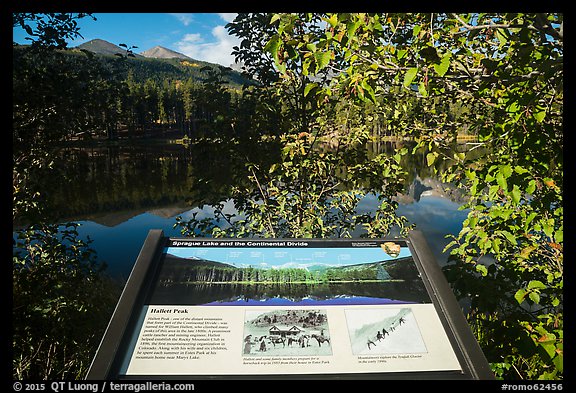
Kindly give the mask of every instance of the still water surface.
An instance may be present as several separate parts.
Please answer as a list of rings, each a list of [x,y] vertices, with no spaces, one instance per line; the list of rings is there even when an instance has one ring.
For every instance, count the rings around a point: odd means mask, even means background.
[[[108,271],[113,277],[127,278],[137,257],[141,247],[150,229],[163,229],[165,236],[181,236],[179,230],[173,228],[177,216],[163,217],[151,212],[144,212],[113,226],[107,226],[91,220],[82,220],[76,221],[81,224],[79,232],[82,237],[89,236],[93,240],[92,247],[97,251],[99,258],[108,264]],[[441,252],[449,241],[444,237],[448,234],[457,234],[460,230],[462,221],[466,218],[467,211],[458,211],[459,204],[439,196],[423,196],[418,202],[400,205],[397,212],[407,217],[410,222],[416,224],[416,228],[423,232],[432,251],[440,264],[446,261],[447,256]],[[184,218],[190,216],[192,212],[200,210],[209,215],[209,209],[191,208],[180,215]],[[376,206],[378,202],[375,198],[369,198],[364,204]]]
[[[107,271],[111,276],[124,280],[128,277],[142,245],[150,229],[162,229],[165,236],[181,236],[179,229],[173,229],[177,216],[187,219],[197,212],[197,218],[210,217],[212,212],[204,203],[225,199],[225,189],[231,178],[231,174],[239,164],[225,147],[217,144],[196,146],[191,148],[180,145],[163,143],[93,148],[66,149],[62,166],[67,174],[59,182],[52,196],[62,222],[72,221],[81,224],[78,230],[82,238],[89,237],[100,259],[108,265]],[[440,265],[445,263],[447,256],[441,252],[448,241],[446,235],[458,233],[467,214],[467,210],[458,210],[462,203],[457,194],[447,194],[440,183],[426,174],[426,168],[421,167],[425,160],[415,157],[413,167],[408,169],[415,174],[402,199],[396,213],[403,215],[423,233]],[[374,195],[370,194],[357,206],[360,212],[373,210],[379,203]],[[230,200],[224,208],[233,211],[233,204]]]

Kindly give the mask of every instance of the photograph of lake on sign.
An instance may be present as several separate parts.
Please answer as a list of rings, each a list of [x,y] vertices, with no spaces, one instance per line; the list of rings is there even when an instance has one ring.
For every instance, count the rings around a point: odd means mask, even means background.
[[[408,246],[391,250],[384,247],[358,248],[310,248],[302,247],[275,249],[257,247],[253,248],[166,247],[154,289],[149,300],[150,304],[229,306],[279,306],[374,305],[390,304],[431,303]]]

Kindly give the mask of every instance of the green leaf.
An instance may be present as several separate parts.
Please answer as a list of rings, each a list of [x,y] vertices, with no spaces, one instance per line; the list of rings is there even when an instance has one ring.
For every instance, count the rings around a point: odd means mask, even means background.
[[[426,157],[428,166],[432,166],[433,165],[436,158],[438,154],[439,153],[431,152],[429,153],[428,153]]]
[[[479,182],[478,178],[474,178],[473,180],[472,178],[472,183],[469,190],[471,195],[473,196],[477,194],[477,188],[479,184]]]
[[[304,89],[304,97],[306,97],[312,89],[314,89],[319,85],[316,83],[310,83],[306,85]]]
[[[563,356],[562,354],[558,354],[558,356],[554,357],[553,362],[557,369],[561,372],[563,372]]]
[[[544,110],[542,110],[542,111],[534,113],[533,112],[533,117],[535,118],[537,122],[541,123],[544,119],[546,115],[546,111]]]
[[[453,156],[455,160],[456,161],[463,162],[465,160],[466,156],[467,155],[463,152],[455,152]]]
[[[486,276],[488,272],[486,267],[483,265],[480,264],[476,265],[476,271],[480,273],[481,273],[482,276]]]
[[[270,24],[274,24],[273,23],[281,18],[281,15],[279,14],[274,14],[271,19],[270,22]]]
[[[520,109],[520,107],[517,101],[512,101],[506,108],[507,111],[511,113],[515,113],[519,111]]]
[[[516,239],[514,235],[509,232],[505,230],[501,231],[501,232],[508,241],[514,245],[516,245]]]
[[[500,187],[497,185],[491,185],[489,188],[489,194],[488,194],[490,199],[492,199],[496,198],[497,192],[499,191]]]
[[[465,175],[469,180],[472,180],[476,178],[476,172],[472,170],[466,168]]]
[[[526,189],[526,193],[531,195],[532,194],[534,193],[536,187],[536,183],[534,179],[530,180]]]
[[[509,165],[500,165],[499,168],[500,173],[506,178],[508,178],[511,176],[512,172],[512,167]]]
[[[309,58],[302,63],[302,74],[306,76],[310,75],[309,74],[309,68],[311,64]]]
[[[549,358],[553,358],[556,352],[556,347],[553,342],[546,342],[539,345],[547,352],[547,354],[551,357]]]
[[[338,16],[337,14],[333,14],[329,19],[323,19],[327,21],[333,27],[335,27],[337,25],[338,21]]]
[[[529,292],[528,296],[535,304],[539,304],[540,299],[540,295],[536,292]]]
[[[530,281],[527,287],[529,289],[545,289],[546,287],[546,285],[540,281],[538,280],[533,280],[531,281]]]
[[[502,173],[500,172],[498,172],[496,176],[496,178],[498,185],[502,188],[504,192],[507,192],[507,183],[506,179]]]
[[[496,253],[498,253],[500,252],[500,248],[501,240],[502,239],[496,238],[495,237],[492,243],[493,248]]]
[[[525,224],[528,225],[532,222],[537,215],[537,213],[535,212],[531,212],[528,216],[525,221]]]
[[[563,229],[556,230],[554,238],[557,243],[562,243],[563,241]]]
[[[324,68],[330,62],[331,56],[331,52],[314,52],[314,57],[316,61],[317,66],[316,68],[316,72]]]
[[[515,205],[519,204],[521,196],[521,194],[520,190],[516,184],[513,186],[513,190],[511,192],[512,200]]]
[[[542,228],[544,232],[547,237],[551,237],[554,228],[553,225],[553,221],[551,224],[550,221],[544,221],[542,224]]]
[[[272,54],[275,59],[277,59],[277,54],[279,46],[280,48],[281,41],[280,37],[277,35],[273,35],[270,39],[266,45],[265,44],[264,50]]]
[[[451,54],[449,53],[444,56],[439,64],[434,64],[433,66],[437,74],[441,77],[445,75],[449,68],[450,64],[450,60]]]
[[[520,289],[515,293],[514,297],[519,304],[520,304],[523,302],[527,292],[524,288]]]
[[[414,68],[410,68],[406,73],[404,77],[404,85],[405,87],[409,87],[412,83],[418,71],[418,68],[416,67]]]
[[[420,82],[418,86],[418,90],[420,94],[424,97],[428,97],[428,92],[424,83],[422,82]]]
[[[496,36],[499,41],[502,45],[506,44],[508,40],[505,34],[505,30],[503,29],[496,29]]]
[[[347,30],[346,32],[348,39],[353,39],[354,37],[355,32],[360,25],[362,23],[359,21],[355,21],[357,22],[351,22],[347,23]]]
[[[373,102],[374,103],[376,103],[376,99],[375,94],[373,88],[365,81],[367,80],[363,80],[360,85],[361,85],[364,90],[368,95],[369,100]]]

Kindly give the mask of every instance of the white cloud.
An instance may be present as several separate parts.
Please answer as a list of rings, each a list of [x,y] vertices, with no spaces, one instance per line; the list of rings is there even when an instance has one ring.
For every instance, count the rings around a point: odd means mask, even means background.
[[[198,43],[201,43],[203,39],[200,33],[190,33],[189,34],[185,34],[183,38],[176,44],[184,46],[188,45],[194,45]]]
[[[194,20],[194,18],[193,14],[179,13],[172,13],[168,14],[174,17],[179,21],[186,26],[190,25]]]
[[[236,13],[218,13],[218,14],[224,21],[228,22],[232,22],[234,19],[238,14]]]
[[[234,58],[231,54],[233,46],[237,46],[241,43],[237,37],[229,35],[227,29],[222,25],[217,25],[211,31],[211,39],[203,37],[198,33],[194,34],[185,34],[182,39],[174,44],[175,50],[195,59],[219,64],[227,67],[234,63]]]

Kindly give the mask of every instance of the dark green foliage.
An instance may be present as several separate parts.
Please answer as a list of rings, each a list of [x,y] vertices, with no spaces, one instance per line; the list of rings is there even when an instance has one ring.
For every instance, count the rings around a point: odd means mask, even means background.
[[[373,157],[360,163],[353,147],[365,143],[374,123],[392,137],[413,139],[412,154],[425,154],[426,164],[446,182],[456,182],[470,197],[465,207],[471,210],[460,231],[447,248],[453,259],[445,271],[459,297],[470,302],[469,320],[498,378],[561,379],[563,374],[563,155],[562,117],[563,109],[563,14],[503,14],[285,13],[281,14],[241,14],[227,28],[244,40],[235,53],[253,75],[270,88],[266,91],[281,104],[272,106],[279,119],[283,162],[266,169],[249,165],[255,186],[233,195],[244,218],[234,221],[227,217],[223,228],[220,221],[188,224],[185,229],[199,229],[214,236],[284,236],[305,237],[350,236],[350,230],[363,223],[368,236],[388,235],[393,224],[405,229],[402,219],[396,217],[392,197],[400,190],[406,175],[398,165],[409,153],[405,147],[397,149],[393,155]],[[382,207],[374,216],[360,217],[353,212],[360,197],[374,188],[381,193]],[[448,149],[463,131],[479,136],[468,153]],[[334,142],[333,150],[325,151],[319,147],[322,140]]]
[[[87,51],[39,51],[30,46],[15,46],[13,64],[14,73],[13,114],[15,124],[14,143],[17,148],[34,143],[47,144],[78,137],[117,139],[121,130],[127,130],[128,137],[140,137],[150,134],[159,134],[170,127],[176,127],[186,135],[206,135],[206,129],[232,127],[234,113],[246,115],[243,108],[232,110],[242,86],[251,86],[251,82],[230,69],[213,64],[172,59],[153,59],[97,55]]]
[[[28,224],[24,229],[15,231],[13,249],[13,300],[12,359],[14,379],[82,379],[85,374],[119,295],[120,287],[102,275],[103,266],[98,263],[89,242],[79,239],[75,224],[64,226],[45,224],[54,218],[45,200],[45,186],[54,172],[54,148],[58,142],[71,134],[111,123],[116,112],[111,104],[118,88],[113,78],[114,70],[104,68],[85,57],[72,58],[55,49],[65,47],[65,38],[78,35],[75,18],[67,14],[14,14],[14,23],[23,26],[35,42],[25,50],[14,49],[13,66],[13,222],[21,221]],[[39,22],[38,28],[25,27],[32,21]]]
[[[44,14],[32,13],[15,13],[12,15],[14,27],[18,26],[24,29],[28,35],[26,39],[30,41],[33,48],[42,51],[51,50],[57,48],[64,48],[67,46],[66,39],[81,37],[80,30],[77,24],[77,20],[87,17],[95,19],[90,13],[80,13],[76,14],[64,13],[48,13]]]
[[[79,239],[75,223],[66,226],[46,225],[31,225],[26,230],[16,231],[13,249],[13,377],[20,380],[29,379],[83,379],[92,360],[94,349],[101,339],[120,292],[120,286],[102,275],[103,266],[97,264],[94,252],[86,241]]]

